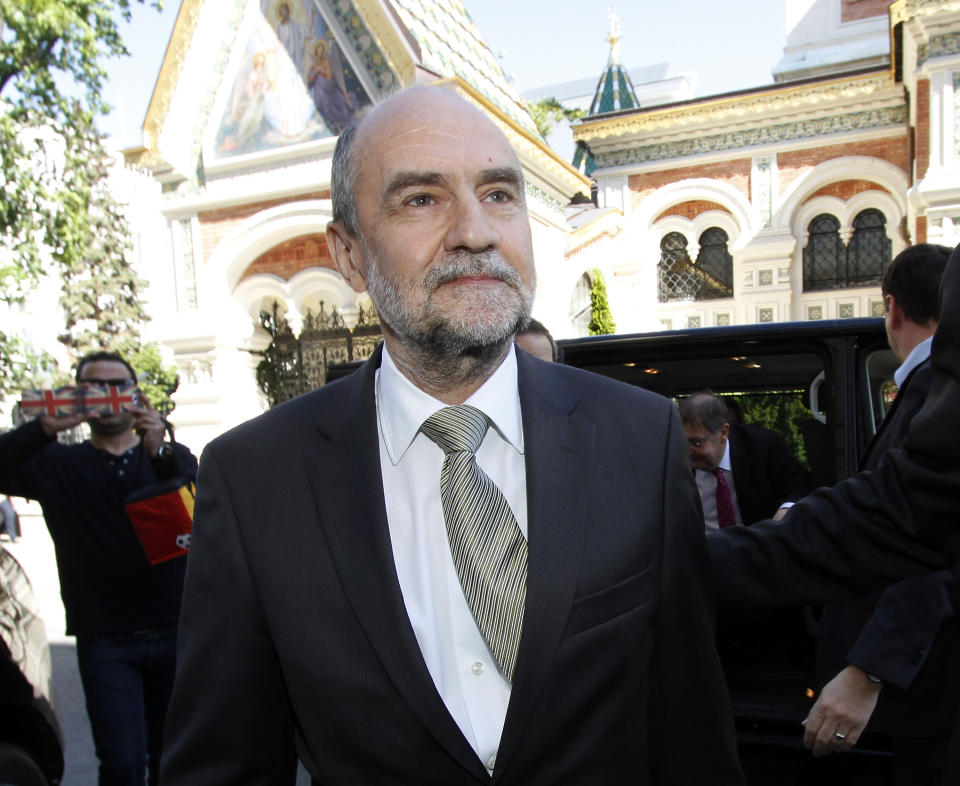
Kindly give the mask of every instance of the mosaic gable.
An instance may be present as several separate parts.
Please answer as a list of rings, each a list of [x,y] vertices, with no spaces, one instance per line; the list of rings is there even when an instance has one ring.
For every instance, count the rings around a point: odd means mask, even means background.
[[[219,123],[213,146],[214,157],[221,158],[260,151],[338,134],[371,100],[343,53],[324,16],[311,0],[260,0],[260,17],[245,44],[242,60]]]

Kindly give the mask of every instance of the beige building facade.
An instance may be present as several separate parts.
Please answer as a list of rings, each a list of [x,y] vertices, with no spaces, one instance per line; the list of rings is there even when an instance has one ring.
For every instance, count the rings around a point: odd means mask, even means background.
[[[883,315],[878,278],[889,259],[909,244],[928,241],[955,246],[960,237],[960,3],[943,0],[787,0],[788,37],[783,59],[772,69],[777,82],[766,87],[656,107],[594,115],[574,126],[574,139],[589,150],[597,194],[597,240],[588,246],[607,280],[618,332],[794,320],[816,320]],[[591,235],[586,221],[580,235]]]

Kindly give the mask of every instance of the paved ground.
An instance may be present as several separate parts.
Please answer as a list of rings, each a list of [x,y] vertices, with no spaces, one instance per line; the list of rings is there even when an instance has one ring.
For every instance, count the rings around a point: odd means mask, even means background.
[[[45,526],[39,514],[39,507],[17,500],[23,535],[16,543],[3,543],[22,565],[29,577],[44,620],[50,645],[56,706],[63,732],[65,747],[65,773],[60,786],[97,786],[97,762],[87,720],[82,689],[77,670],[74,639],[65,635],[63,607],[60,598],[54,551]],[[297,786],[309,786],[310,780],[302,768],[297,777]]]

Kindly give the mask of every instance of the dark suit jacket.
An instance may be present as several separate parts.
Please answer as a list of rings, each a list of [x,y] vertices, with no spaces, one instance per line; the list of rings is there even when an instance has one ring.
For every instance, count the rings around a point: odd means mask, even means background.
[[[730,436],[730,457],[737,497],[737,502],[743,523],[747,525],[772,517],[783,502],[798,500],[811,490],[803,467],[791,453],[779,435],[768,429],[753,424],[732,424]]]
[[[850,663],[882,678],[887,685],[870,720],[870,730],[913,736],[943,736],[949,729],[956,714],[960,684],[953,658],[960,650],[960,629],[955,618],[959,574],[957,568],[908,579],[884,590],[823,608],[818,645],[818,673],[823,684]],[[932,373],[928,360],[918,365],[905,380],[894,403],[869,446],[862,466],[869,470],[877,467],[884,452],[903,443],[913,418],[921,408],[931,387]]]
[[[380,474],[373,382],[379,354],[356,374],[287,403],[212,442],[203,455],[181,625],[178,678],[168,716],[162,784],[291,784],[295,749],[316,783],[439,786],[491,783],[486,771],[450,716],[432,682],[405,611],[392,555]],[[527,476],[529,563],[527,602],[516,673],[492,783],[529,786],[565,784],[741,784],[728,699],[714,647],[709,580],[699,509],[678,414],[669,402],[644,391],[517,353]]]
[[[954,251],[941,281],[941,318],[933,342],[931,357],[932,385],[924,405],[912,421],[903,447],[886,451],[875,470],[863,472],[830,488],[813,492],[794,506],[784,523],[764,522],[748,528],[733,527],[707,535],[720,605],[770,607],[841,600],[909,576],[950,567],[960,555],[960,525],[957,520],[960,503],[960,291],[960,247]]]

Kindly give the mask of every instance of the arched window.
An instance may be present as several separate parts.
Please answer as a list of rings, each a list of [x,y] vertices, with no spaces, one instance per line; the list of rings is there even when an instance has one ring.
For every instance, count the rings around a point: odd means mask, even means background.
[[[589,326],[591,319],[591,299],[590,294],[592,282],[588,274],[584,273],[578,281],[571,296],[570,307],[570,318],[578,334],[582,336],[589,336]]]
[[[803,267],[804,291],[831,289],[843,287],[842,281],[846,279],[846,250],[839,234],[840,221],[831,214],[822,214],[815,217],[808,226],[808,242],[803,251]]]
[[[658,302],[667,302],[673,300],[695,300],[696,284],[693,274],[693,266],[687,251],[687,241],[682,233],[672,232],[664,236],[661,242],[661,257],[658,267]]]
[[[886,233],[884,213],[872,208],[860,212],[853,221],[854,231],[848,247],[848,286],[867,286],[881,283],[884,272],[892,257],[891,242]]]
[[[733,297],[732,258],[727,249],[727,234],[721,228],[713,227],[705,231],[700,238],[700,249],[696,262],[691,261],[687,249],[687,239],[679,232],[670,232],[661,240],[661,259],[658,265],[658,298],[660,302],[684,300],[700,300]]]
[[[804,291],[848,288],[874,285],[880,283],[884,271],[892,257],[891,242],[886,233],[886,218],[880,210],[870,208],[860,212],[853,221],[854,231],[848,246],[844,246],[839,234],[840,221],[830,214],[817,215],[810,223],[808,229],[809,240],[803,252]]]
[[[695,265],[701,272],[701,289],[697,300],[733,297],[733,261],[727,247],[728,236],[722,228],[712,227],[703,232],[699,239],[700,249]]]

